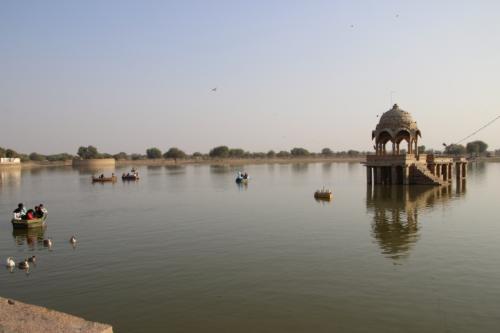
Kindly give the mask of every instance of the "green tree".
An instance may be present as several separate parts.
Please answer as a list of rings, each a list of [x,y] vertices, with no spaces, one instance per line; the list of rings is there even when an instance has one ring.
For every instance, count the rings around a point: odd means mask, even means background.
[[[229,149],[229,157],[234,158],[241,158],[245,155],[245,151],[244,150],[239,148],[234,148],[236,149]]]
[[[140,154],[134,153],[132,154],[131,155],[131,159],[135,161],[136,160],[141,160],[146,158],[146,156]]]
[[[426,148],[425,145],[420,145],[422,146],[418,146],[418,153],[421,154],[425,153],[426,152]]]
[[[5,156],[6,150],[4,148],[0,147],[0,158],[6,157]]]
[[[478,140],[476,141],[475,141],[467,143],[466,148],[467,153],[473,155],[471,154],[475,154],[477,156],[483,154],[487,151],[488,146],[485,142]]]
[[[347,155],[352,157],[353,156],[358,156],[360,155],[359,151],[353,150],[348,150],[347,153]]]
[[[293,157],[297,157],[308,156],[310,154],[309,151],[304,148],[296,148],[298,147],[294,148],[290,152]]]
[[[34,161],[42,161],[46,160],[46,157],[43,155],[39,154],[35,152],[32,152],[29,156],[29,160]]]
[[[209,152],[209,156],[213,158],[225,158],[229,156],[229,148],[226,146],[219,146],[214,148]]]
[[[128,160],[129,158],[128,154],[124,152],[120,152],[112,156],[117,160]]]
[[[466,149],[463,145],[457,144],[451,144],[445,147],[445,154],[454,155],[462,155],[466,153]]]
[[[334,155],[333,151],[329,148],[323,148],[321,152],[321,155],[326,156],[328,156],[329,157]]]
[[[99,158],[99,154],[97,148],[93,146],[90,145],[86,147],[82,146],[78,148],[77,155],[79,156],[83,159],[94,159]]]
[[[279,158],[286,158],[290,157],[290,152],[286,151],[282,151],[278,152],[276,156]]]
[[[59,153],[61,154],[47,155],[46,158],[49,161],[64,161],[73,159],[73,157],[71,154],[63,153]]]
[[[158,159],[162,157],[162,153],[161,150],[155,147],[153,147],[146,150],[146,155],[148,159]]]
[[[168,158],[174,159],[175,161],[178,159],[182,159],[186,157],[186,153],[183,151],[175,147],[171,148],[162,156],[167,159]]]
[[[15,151],[11,149],[7,149],[5,152],[5,157],[10,158],[14,158],[19,157],[19,154]]]
[[[198,158],[202,158],[203,156],[204,155],[199,152],[194,152],[192,155],[192,157],[198,159]]]
[[[267,157],[270,158],[275,158],[276,154],[273,150],[271,150],[267,152]]]

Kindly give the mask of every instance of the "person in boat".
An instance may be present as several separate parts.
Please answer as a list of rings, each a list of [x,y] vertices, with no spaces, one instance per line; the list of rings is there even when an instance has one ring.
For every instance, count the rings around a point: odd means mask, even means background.
[[[15,220],[16,219],[22,219],[26,214],[27,213],[26,208],[25,208],[23,203],[19,203],[17,208],[13,211]]]
[[[40,204],[39,206],[35,206],[35,210],[34,208],[36,218],[42,218],[44,214],[41,209]]]
[[[35,217],[35,213],[33,209],[29,209],[26,214],[25,219],[28,220],[33,220]]]
[[[102,174],[98,177],[101,179],[105,178],[104,177],[104,174]]]
[[[248,179],[248,174],[245,172],[243,175],[243,179]]]
[[[47,214],[48,212],[46,208],[45,208],[43,204],[39,204],[40,211],[44,214]]]

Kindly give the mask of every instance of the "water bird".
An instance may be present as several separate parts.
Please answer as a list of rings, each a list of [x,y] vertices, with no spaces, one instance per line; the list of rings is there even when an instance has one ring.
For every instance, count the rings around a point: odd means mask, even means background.
[[[8,257],[6,261],[6,267],[10,268],[15,267],[16,263],[15,265],[15,262],[12,257]]]
[[[71,244],[75,245],[77,241],[76,237],[73,235],[72,235],[69,241]]]
[[[34,254],[33,256],[28,258],[28,262],[30,262],[35,263],[36,261],[36,257]]]
[[[20,262],[18,265],[19,269],[29,269],[29,266],[28,259],[24,259],[24,261]]]
[[[52,242],[51,238],[47,238],[49,239],[44,239],[43,241],[43,245],[46,247],[50,247],[52,246]]]

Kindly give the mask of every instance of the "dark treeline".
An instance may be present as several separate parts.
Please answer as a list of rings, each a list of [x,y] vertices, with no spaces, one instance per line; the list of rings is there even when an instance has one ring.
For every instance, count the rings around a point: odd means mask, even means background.
[[[64,153],[49,155],[45,155],[34,152],[27,154],[19,153],[12,149],[7,149],[0,147],[0,157],[16,157],[20,158],[22,162],[33,161],[37,162],[50,161],[61,161],[70,160],[75,158],[84,159],[114,158],[117,160],[136,160],[159,159],[222,159],[226,158],[233,159],[297,158],[312,157],[340,157],[353,158],[373,154],[373,152],[366,152],[354,150],[340,151],[334,151],[329,148],[324,148],[319,152],[311,152],[304,148],[296,147],[288,151],[283,150],[276,152],[273,149],[266,152],[252,152],[239,148],[230,148],[227,146],[216,146],[207,153],[195,152],[191,155],[176,147],[172,147],[164,152],[157,147],[153,147],[146,149],[145,154],[136,153],[128,154],[124,152],[120,152],[116,154],[100,153],[96,147],[91,146],[80,146],[75,155]],[[446,145],[443,151],[428,149],[424,146],[418,146],[419,153],[436,154],[459,155],[480,156],[489,156],[493,155],[500,156],[500,149],[490,152],[487,151],[488,145],[482,141],[479,140],[470,142],[466,145],[454,144]]]

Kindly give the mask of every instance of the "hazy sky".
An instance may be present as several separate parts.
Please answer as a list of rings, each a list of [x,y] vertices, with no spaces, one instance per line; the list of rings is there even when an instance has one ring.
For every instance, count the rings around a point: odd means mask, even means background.
[[[422,145],[441,149],[441,143],[457,141],[500,114],[500,1],[187,1],[0,1],[0,145],[28,153],[34,151],[44,153],[75,152],[80,145],[94,145],[104,152],[144,152],[147,147],[156,146],[163,150],[176,146],[188,152],[205,151],[222,144],[253,151],[282,150],[299,146],[315,151],[328,146],[334,150],[372,150],[371,133],[377,123],[377,116],[391,107],[391,90],[395,102],[414,116],[422,132]],[[500,120],[473,138],[485,140],[493,148],[500,148]]]

